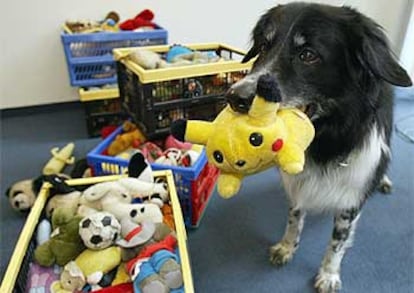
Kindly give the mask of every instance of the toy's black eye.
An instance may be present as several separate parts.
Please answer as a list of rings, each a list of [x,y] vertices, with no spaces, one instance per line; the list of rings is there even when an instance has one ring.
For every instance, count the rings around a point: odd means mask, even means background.
[[[89,219],[85,219],[87,220],[83,221],[82,226],[82,228],[88,228],[90,226],[91,222],[91,220]]]
[[[263,142],[263,138],[262,134],[258,133],[252,133],[249,138],[249,140],[250,144],[256,147],[261,145]]]
[[[219,163],[222,163],[223,161],[223,156],[221,152],[216,150],[217,151],[214,151],[213,155],[215,160]]]
[[[320,57],[317,52],[314,51],[310,49],[304,49],[299,55],[299,59],[304,63],[308,65],[311,65],[317,63],[321,60]]]

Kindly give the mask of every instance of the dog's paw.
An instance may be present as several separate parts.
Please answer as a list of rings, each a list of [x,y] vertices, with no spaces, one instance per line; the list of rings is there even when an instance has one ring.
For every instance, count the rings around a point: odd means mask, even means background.
[[[282,266],[288,263],[292,258],[296,249],[293,245],[287,244],[282,241],[270,247],[270,262],[275,265]]]
[[[382,193],[386,194],[390,194],[392,192],[392,188],[393,184],[392,182],[387,175],[384,175],[382,179],[380,181],[377,188]]]
[[[324,271],[320,271],[315,280],[315,288],[318,293],[334,293],[339,291],[341,287],[341,283],[340,276],[338,273],[329,273]]]

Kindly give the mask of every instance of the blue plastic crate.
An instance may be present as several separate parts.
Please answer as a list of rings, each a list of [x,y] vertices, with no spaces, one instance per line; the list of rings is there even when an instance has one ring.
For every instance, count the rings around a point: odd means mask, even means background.
[[[70,34],[62,32],[61,37],[66,58],[71,85],[85,87],[90,86],[94,86],[117,82],[116,69],[116,64],[113,58],[112,50],[116,48],[135,47],[167,44],[168,34],[166,30],[160,27],[151,31],[139,32],[124,31],[116,32],[106,32],[79,34]]]
[[[168,169],[172,170],[174,176],[177,193],[180,201],[185,223],[187,227],[197,227],[213,191],[218,174],[218,169],[207,162],[207,158],[204,148],[197,161],[190,167],[181,167],[151,163],[152,170],[164,170]],[[128,167],[128,160],[106,155],[103,154],[117,135],[122,134],[122,126],[119,127],[87,154],[87,160],[88,164],[93,170],[95,176],[100,176],[114,174],[126,174]]]

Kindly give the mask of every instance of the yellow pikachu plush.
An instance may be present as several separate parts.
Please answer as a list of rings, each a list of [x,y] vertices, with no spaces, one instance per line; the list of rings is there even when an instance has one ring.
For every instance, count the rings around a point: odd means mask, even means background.
[[[173,122],[171,129],[173,136],[180,140],[205,145],[208,161],[220,168],[220,175],[217,182],[219,194],[225,198],[229,198],[236,194],[239,190],[244,176],[256,173],[275,165],[288,174],[297,174],[303,170],[305,162],[305,151],[314,138],[315,132],[313,125],[305,114],[297,108],[280,109],[280,93],[276,81],[269,75],[262,75],[258,81],[256,94],[248,113],[244,114],[233,111],[229,105],[222,110],[213,122],[194,120],[178,120]]]

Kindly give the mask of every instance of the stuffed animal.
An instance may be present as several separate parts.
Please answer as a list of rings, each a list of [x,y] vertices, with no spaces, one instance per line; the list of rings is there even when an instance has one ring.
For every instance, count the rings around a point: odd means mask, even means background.
[[[121,222],[121,232],[123,239],[118,240],[117,244],[122,247],[122,256],[123,260],[129,260],[127,264],[127,268],[134,283],[135,292],[168,292],[172,289],[176,289],[182,286],[183,282],[181,268],[178,262],[178,258],[175,252],[177,241],[173,233],[166,225],[162,224],[157,225],[149,221],[145,221],[138,225],[125,217]]]
[[[154,28],[157,26],[152,21],[154,18],[154,13],[149,9],[144,9],[144,10],[137,14],[134,18],[126,20],[119,25],[119,26],[122,30],[126,30],[130,31],[131,30],[135,30],[139,28]]]
[[[54,211],[55,210],[60,207],[64,207],[68,209],[70,209],[76,212],[79,206],[80,201],[81,193],[80,191],[72,191],[72,192],[61,194],[57,194],[53,196],[47,201],[45,209],[46,215],[46,217],[51,218],[52,215]]]
[[[59,150],[58,146],[52,149],[51,150],[52,158],[49,160],[43,169],[42,174],[45,175],[49,175],[56,174],[60,173],[64,169],[66,164],[72,164],[75,162],[75,158],[72,155],[73,151],[75,147],[74,143],[69,143],[64,147]]]
[[[79,228],[79,224],[82,219],[82,217],[75,215],[71,209],[59,208],[54,211],[52,218],[52,225],[53,231],[50,239],[37,247],[34,253],[34,260],[39,264],[43,266],[51,266],[56,263],[61,266],[76,258],[85,248],[78,232]]]
[[[115,140],[110,144],[107,151],[108,155],[113,156],[117,155],[127,149],[134,144],[138,146],[146,141],[146,138],[140,130],[132,122],[126,121],[123,125],[123,133],[116,136]]]
[[[164,182],[159,182],[154,179],[151,166],[141,153],[136,153],[131,158],[128,164],[128,173],[129,177],[119,179],[119,180],[111,182],[105,182],[94,185],[84,191],[80,200],[80,204],[97,210],[102,210],[104,209],[103,205],[107,206],[106,202],[116,202],[128,204],[131,203],[133,198],[138,198],[147,203],[153,203],[161,207],[163,203],[169,200],[169,193],[167,184]]]
[[[279,90],[276,81],[269,75],[264,75],[259,78],[257,86],[257,94],[248,113],[244,114],[234,112],[229,105],[219,114],[213,122],[176,120],[172,125],[171,129],[172,133],[177,139],[205,145],[208,160],[220,169],[220,175],[218,179],[218,193],[227,199],[237,193],[240,187],[244,176],[259,172],[276,164],[283,171],[290,174],[296,174],[302,171],[305,163],[304,152],[312,141],[315,133],[313,125],[305,114],[298,109],[293,108],[287,109],[279,109],[281,99]]]
[[[52,187],[49,192],[50,192],[49,197],[51,197],[59,193],[61,194],[66,193],[73,191],[73,189],[64,184],[65,180],[71,178],[64,174],[60,174],[56,175],[42,175],[34,179],[27,179],[16,182],[6,190],[6,195],[9,199],[10,204],[14,210],[22,212],[26,212],[30,210],[33,205],[40,190],[44,182],[46,181],[52,184]]]
[[[164,183],[154,184],[144,191],[142,184],[138,179],[132,178],[123,178],[113,182],[107,182],[96,184],[85,190],[80,199],[80,206],[78,210],[79,214],[86,216],[97,211],[106,211],[114,215],[119,220],[127,214],[129,214],[131,218],[138,222],[144,219],[151,219],[156,222],[162,222],[162,214],[159,206],[155,203],[131,203],[133,195],[144,198],[147,197],[151,202],[151,196],[155,199],[162,198],[161,196],[165,191]],[[158,188],[154,188],[154,186],[158,186]],[[158,204],[160,201],[156,200]]]
[[[122,248],[122,261],[128,261],[135,257],[146,247],[153,244],[163,241],[166,237],[170,235],[175,238],[175,232],[167,225],[163,223],[156,223],[147,220],[143,221],[139,224],[137,224],[132,221],[127,217],[124,217],[121,221],[121,235],[123,238],[117,240],[116,244]]]
[[[106,248],[112,246],[117,239],[120,232],[121,227],[119,222],[112,214],[105,212],[97,212],[87,217],[83,218],[79,225],[79,233],[86,247],[93,250],[105,249]]]
[[[68,262],[64,267],[63,271],[60,278],[61,287],[66,290],[73,292],[76,290],[80,290],[87,284],[91,285],[93,289],[100,288],[99,284],[105,274],[116,268],[121,263],[121,252],[119,247],[114,246],[99,250],[93,250],[87,249],[84,251],[73,261]]]

